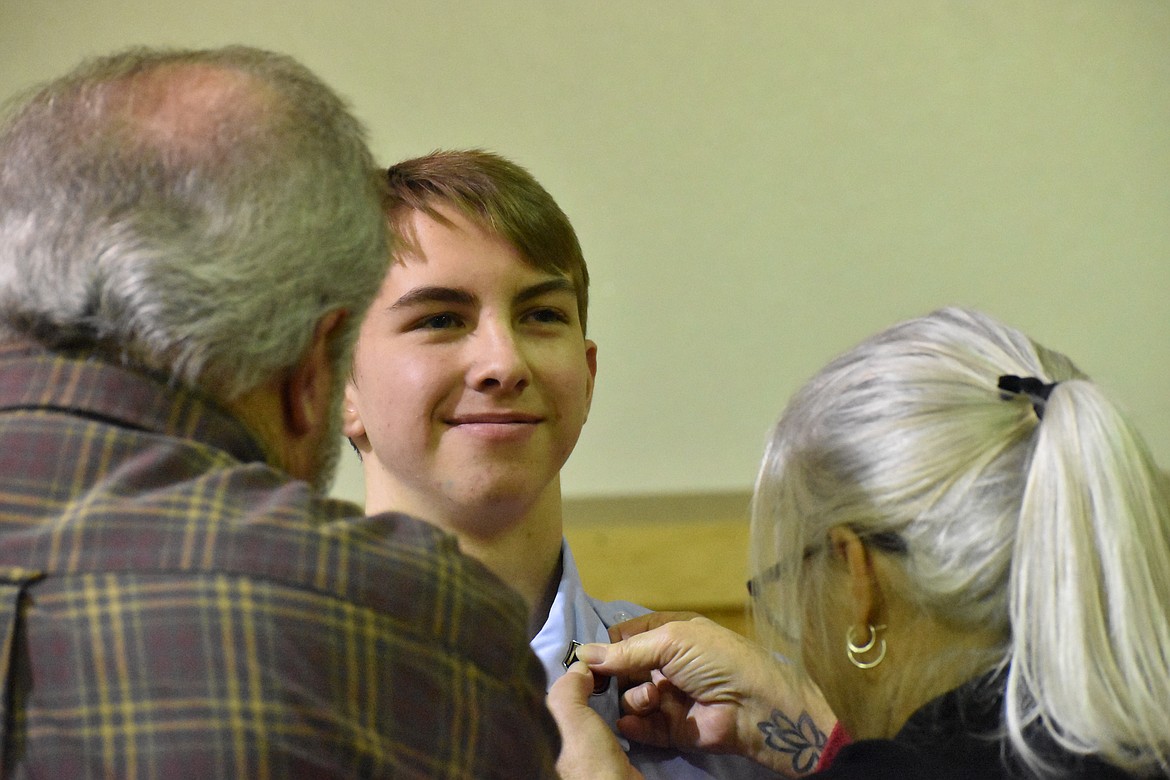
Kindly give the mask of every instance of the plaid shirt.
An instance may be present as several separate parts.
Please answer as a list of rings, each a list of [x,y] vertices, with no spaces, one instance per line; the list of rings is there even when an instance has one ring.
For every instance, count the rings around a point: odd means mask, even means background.
[[[559,739],[544,703],[543,671],[528,648],[520,600],[476,563],[458,553],[454,539],[401,514],[354,519],[358,507],[322,497],[266,464],[261,450],[238,423],[205,398],[90,357],[46,352],[27,344],[0,345],[0,703],[4,708],[1,764],[4,777],[267,778],[271,777],[552,778]]]

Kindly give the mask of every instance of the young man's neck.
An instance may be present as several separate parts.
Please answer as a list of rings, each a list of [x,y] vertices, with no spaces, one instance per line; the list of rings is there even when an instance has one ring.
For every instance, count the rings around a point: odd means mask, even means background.
[[[460,547],[464,553],[478,560],[520,594],[532,614],[543,609],[543,615],[532,615],[543,623],[550,605],[545,596],[551,578],[560,565],[562,530],[558,495],[555,517],[546,509],[532,512],[522,521],[490,536],[485,536],[467,532],[465,523],[458,527],[444,527],[459,539]]]
[[[480,562],[516,591],[525,601],[537,630],[546,621],[552,598],[549,594],[555,595],[556,585],[551,579],[560,572],[562,532],[562,505],[559,484],[555,479],[536,501],[526,508],[504,508],[498,505],[460,510],[447,507],[402,505],[392,499],[373,500],[367,495],[367,512],[404,511],[441,528],[458,538],[461,551]]]

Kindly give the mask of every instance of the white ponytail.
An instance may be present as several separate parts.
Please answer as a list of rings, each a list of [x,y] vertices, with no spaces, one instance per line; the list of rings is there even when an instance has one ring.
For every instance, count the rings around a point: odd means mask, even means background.
[[[1022,502],[1013,558],[1010,600],[1013,641],[1006,701],[1006,725],[1022,758],[1038,770],[1044,767],[1043,757],[1031,750],[1026,737],[1031,729],[1042,728],[1061,746],[1074,753],[1097,754],[1110,763],[1138,774],[1170,771],[1170,619],[1170,500],[1164,492],[1162,479],[1140,437],[1095,386],[1085,381],[1063,382],[1053,391],[1038,429]]]

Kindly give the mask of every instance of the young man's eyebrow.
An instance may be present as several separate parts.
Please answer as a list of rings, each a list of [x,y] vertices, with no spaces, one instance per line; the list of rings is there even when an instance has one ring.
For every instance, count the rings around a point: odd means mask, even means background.
[[[563,277],[555,277],[522,289],[515,297],[515,303],[521,303],[550,293],[565,292],[575,296],[576,292],[575,286],[570,279]]]
[[[391,311],[417,305],[439,303],[468,306],[476,303],[476,297],[465,290],[454,288],[438,286],[425,286],[412,289],[400,297],[389,307]]]

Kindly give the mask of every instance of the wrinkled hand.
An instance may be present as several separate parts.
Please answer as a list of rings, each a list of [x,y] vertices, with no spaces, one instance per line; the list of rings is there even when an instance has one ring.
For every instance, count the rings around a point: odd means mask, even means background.
[[[627,714],[618,721],[619,730],[628,738],[653,745],[683,750],[742,754],[791,777],[810,772],[835,718],[814,686],[759,645],[702,617],[650,614],[611,628],[611,637],[623,639],[611,645],[593,644],[578,648],[577,655],[595,671],[635,680],[650,679],[625,691],[622,701]],[[783,740],[774,738],[783,731]]]
[[[642,780],[642,774],[633,768],[610,728],[587,704],[593,689],[593,677],[585,663],[577,662],[550,688],[547,699],[548,706],[556,722],[562,738],[562,750],[557,762],[557,770],[563,780]]]

